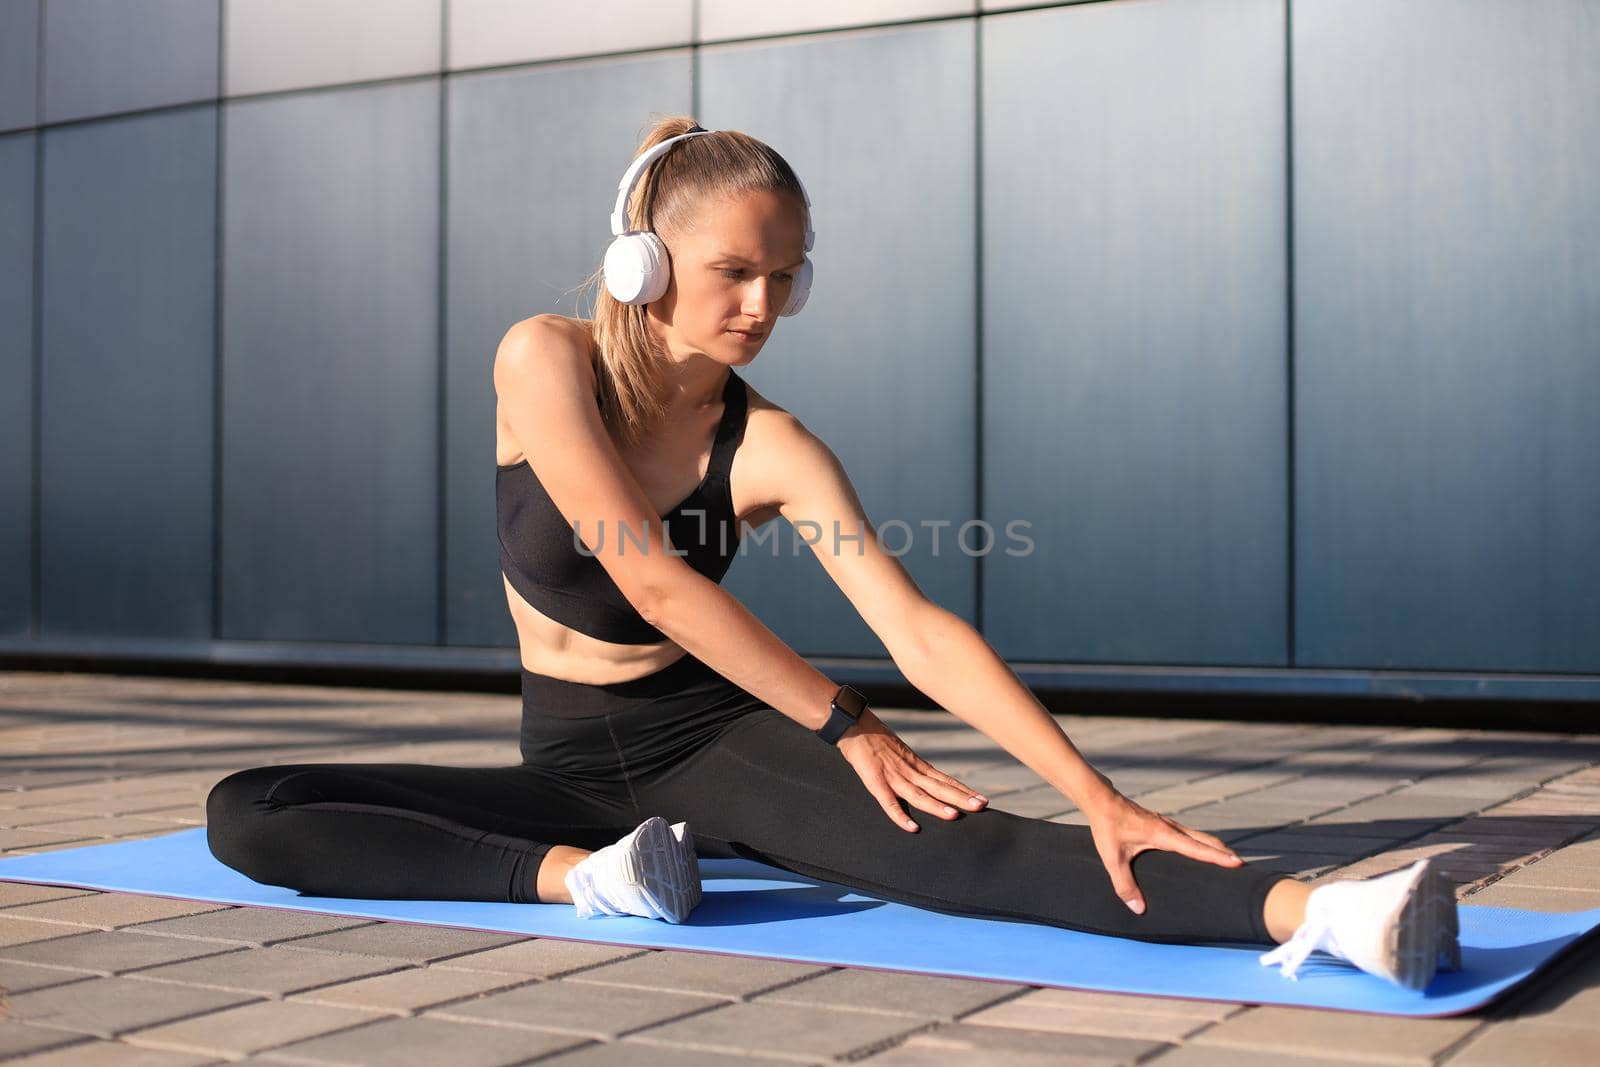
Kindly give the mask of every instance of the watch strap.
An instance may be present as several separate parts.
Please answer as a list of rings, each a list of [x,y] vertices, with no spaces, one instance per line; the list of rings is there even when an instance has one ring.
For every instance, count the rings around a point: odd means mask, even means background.
[[[863,694],[848,685],[841,685],[830,703],[830,717],[816,732],[828,744],[836,745],[841,736],[853,725],[857,722],[867,705]]]

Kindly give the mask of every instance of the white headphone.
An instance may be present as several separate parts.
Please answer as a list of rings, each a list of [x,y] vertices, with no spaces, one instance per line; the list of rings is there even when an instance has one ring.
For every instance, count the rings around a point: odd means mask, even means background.
[[[677,141],[711,132],[697,126],[688,132],[662,141],[638,157],[627,170],[619,184],[617,200],[611,218],[611,228],[614,238],[605,255],[603,269],[607,290],[621,303],[633,305],[648,304],[664,295],[670,278],[666,249],[656,234],[648,230],[627,231],[627,203],[639,175],[650,162],[663,154]],[[795,315],[805,306],[811,286],[813,267],[807,255],[792,284],[785,304],[778,314],[785,316]],[[814,245],[814,234],[809,221],[810,201],[801,182],[800,187],[807,210],[804,249],[808,253]]]

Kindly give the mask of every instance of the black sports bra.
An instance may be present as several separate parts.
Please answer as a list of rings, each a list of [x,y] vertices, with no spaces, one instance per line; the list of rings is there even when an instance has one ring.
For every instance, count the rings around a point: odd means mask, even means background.
[[[501,569],[511,586],[532,606],[550,618],[597,639],[624,644],[651,644],[669,639],[641,617],[624,596],[596,556],[578,549],[573,529],[551,499],[526,459],[512,465],[496,465],[496,504]],[[740,532],[734,515],[729,479],[733,455],[744,434],[748,398],[743,380],[730,369],[723,390],[724,410],[714,440],[706,476],[690,495],[661,517],[672,546],[693,569],[719,583],[737,550]],[[643,531],[629,527],[625,532],[614,519],[592,529],[585,523],[582,543],[616,545],[619,532],[627,539],[623,551],[642,551]]]

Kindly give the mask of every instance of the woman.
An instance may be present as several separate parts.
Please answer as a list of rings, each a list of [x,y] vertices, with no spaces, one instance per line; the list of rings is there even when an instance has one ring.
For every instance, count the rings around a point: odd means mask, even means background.
[[[982,637],[962,620],[925,599],[895,558],[880,550],[851,483],[830,448],[734,372],[754,359],[782,317],[802,308],[811,283],[809,202],[795,173],[772,148],[737,131],[705,132],[684,117],[658,121],[620,186],[592,321],[540,314],[511,327],[497,350],[497,510],[503,583],[522,649],[521,765],[492,769],[400,764],[306,764],[249,768],[219,782],[208,799],[209,841],[217,858],[255,879],[327,896],[571,902],[582,915],[634,914],[682,922],[701,897],[695,853],[752,858],[893,900],[941,910],[1008,917],[1150,941],[1280,944],[1261,959],[1293,971],[1317,947],[1411,989],[1458,962],[1454,896],[1425,861],[1373,880],[1312,886],[1244,862],[1217,838],[1141,807],[1092,767]],[[912,683],[1023,761],[1081,808],[1088,826],[1060,824],[988,809],[982,795],[921,759],[846,686],[836,685],[783,643],[719,584],[742,537],[776,517],[835,536],[813,538],[813,550]]]

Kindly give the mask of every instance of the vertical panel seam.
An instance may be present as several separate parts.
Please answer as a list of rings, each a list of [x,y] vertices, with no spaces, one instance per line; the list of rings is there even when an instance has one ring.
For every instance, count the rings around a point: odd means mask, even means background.
[[[42,342],[44,186],[45,131],[42,126],[45,53],[45,2],[40,0],[36,28],[36,91],[34,115],[33,154],[32,286],[31,290],[32,318],[30,336],[32,427],[30,548],[32,559],[30,582],[28,630],[32,639],[39,640],[43,637],[42,600],[42,447],[43,435]]]
[[[217,89],[214,156],[214,207],[212,444],[212,502],[210,639],[217,642],[223,638],[222,598],[223,590],[223,527],[224,323],[224,255],[225,139],[227,102],[225,96],[226,51],[225,34],[227,0],[219,0],[217,35]]]
[[[1285,665],[1292,668],[1296,665],[1296,521],[1296,429],[1295,414],[1296,390],[1294,234],[1293,91],[1292,0],[1284,0],[1285,111],[1284,116],[1285,160],[1286,387],[1285,392],[1286,414],[1286,602]]]
[[[983,21],[981,15],[973,17],[974,185],[973,261],[974,265],[974,452],[974,491],[973,508],[976,519],[984,520],[984,347],[983,343],[984,291],[983,236],[984,232],[983,193],[982,43]],[[984,616],[984,567],[986,555],[980,554],[974,558],[973,583],[973,613],[980,635],[986,631]]]
[[[447,283],[448,201],[448,94],[449,0],[442,0],[440,10],[440,63],[437,113],[438,135],[438,164],[436,278],[437,313],[436,318],[436,386],[435,605],[436,619],[435,645],[448,645],[448,420],[447,415],[448,383],[448,287]]]

